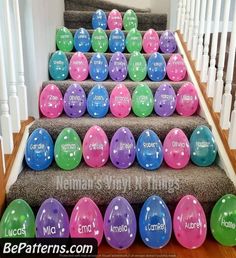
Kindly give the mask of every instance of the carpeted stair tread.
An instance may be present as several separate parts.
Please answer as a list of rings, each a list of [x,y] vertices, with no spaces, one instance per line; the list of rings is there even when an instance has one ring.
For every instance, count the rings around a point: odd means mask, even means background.
[[[106,1],[100,0],[65,0],[65,10],[69,10],[92,11],[96,11],[97,9],[101,9],[105,11],[110,11],[113,9],[117,9],[117,10],[125,12],[128,9],[132,9],[136,12],[150,13],[151,10],[148,8],[136,8],[126,5],[118,4]]]
[[[55,164],[45,171],[38,172],[32,171],[26,168],[19,176],[17,180],[10,189],[7,198],[8,202],[17,198],[21,198],[25,200],[32,206],[39,206],[46,198],[53,197],[60,201],[65,205],[75,205],[80,198],[86,196],[90,197],[99,205],[105,205],[109,203],[111,199],[119,195],[123,196],[132,204],[144,202],[149,196],[155,194],[159,195],[168,203],[175,203],[183,196],[190,193],[196,196],[200,202],[215,202],[222,196],[227,193],[235,193],[235,189],[233,184],[222,169],[216,166],[206,167],[200,167],[190,164],[185,168],[179,171],[174,170],[167,167],[164,163],[161,168],[155,171],[146,171],[136,164],[127,169],[119,170],[113,166],[109,161],[104,167],[94,169],[89,167],[83,162],[78,168],[72,171],[62,171]],[[119,183],[125,180],[128,180],[128,187],[125,191],[123,187],[119,188]],[[109,185],[109,182],[115,183],[114,187]]]
[[[101,126],[106,133],[109,139],[110,140],[117,129],[121,127],[128,127],[131,131],[136,139],[136,141],[139,136],[143,130],[147,129],[151,129],[155,131],[158,135],[162,141],[170,130],[176,127],[182,129],[186,134],[189,138],[195,128],[200,125],[208,125],[206,120],[197,115],[189,117],[184,117],[174,114],[169,117],[160,117],[153,113],[151,116],[143,118],[138,118],[132,112],[128,117],[122,118],[117,118],[109,113],[106,117],[102,118],[92,118],[87,114],[79,118],[70,118],[63,114],[59,117],[55,119],[50,119],[43,117],[36,120],[30,128],[30,133],[35,129],[41,127],[46,129],[52,136],[55,140],[58,135],[65,127],[69,127],[73,128],[78,132],[79,136],[83,139],[87,131],[91,126],[96,125]]]
[[[90,60],[95,53],[96,52],[85,52],[87,53],[83,53],[86,57],[88,60],[89,62]],[[109,61],[114,53],[106,52],[108,53],[103,53],[105,56],[108,62],[109,62]],[[73,55],[76,52],[65,52],[65,56],[66,55],[68,60],[70,60]],[[167,63],[168,61],[171,56],[171,54],[162,54],[162,55],[164,58]],[[129,61],[131,54],[129,53],[123,53],[125,56],[127,61]],[[152,54],[143,53],[142,54],[145,58],[147,61],[148,59],[151,55]],[[52,55],[54,52],[51,53],[51,54]]]
[[[69,10],[71,11],[65,11],[64,14],[64,23],[67,28],[76,29],[83,27],[87,29],[91,29],[91,24],[93,11],[75,11]],[[135,13],[137,14],[138,22],[138,29],[141,30],[147,30],[151,28],[152,28],[156,30],[166,30],[167,24],[167,14],[159,14],[149,13],[148,15],[145,13]]]
[[[183,84],[187,82],[187,81],[176,82],[172,82],[168,80],[164,80],[160,82],[155,82],[148,80],[147,80],[140,82],[135,82],[130,80],[126,80],[122,82],[117,82],[110,79],[106,80],[102,82],[98,82],[91,80],[81,81],[81,82],[68,79],[69,80],[59,81],[50,80],[48,81],[44,81],[42,85],[42,89],[48,85],[49,84],[55,84],[61,91],[64,94],[68,87],[72,84],[78,84],[82,86],[86,94],[88,94],[92,87],[97,84],[101,84],[102,85],[109,91],[109,95],[116,85],[121,83],[125,85],[129,90],[132,95],[132,93],[138,84],[147,84],[150,88],[152,91],[154,95],[155,93],[157,88],[162,84],[169,84],[172,86],[176,93]]]

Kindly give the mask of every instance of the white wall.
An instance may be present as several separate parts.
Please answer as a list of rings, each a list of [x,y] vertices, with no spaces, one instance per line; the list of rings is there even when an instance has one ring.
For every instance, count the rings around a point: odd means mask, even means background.
[[[38,117],[38,100],[39,92],[43,81],[48,80],[48,61],[50,53],[55,50],[55,37],[56,27],[64,25],[63,11],[64,13],[64,0],[20,0],[20,7],[23,38],[23,43],[24,49],[23,49],[25,64],[25,79],[27,88],[28,98],[29,115],[36,117]]]

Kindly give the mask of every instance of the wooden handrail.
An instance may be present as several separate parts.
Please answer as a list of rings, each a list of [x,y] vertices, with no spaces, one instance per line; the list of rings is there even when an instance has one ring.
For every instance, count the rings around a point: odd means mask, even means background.
[[[5,167],[4,165],[5,161],[3,155],[2,144],[2,140],[0,137],[0,200],[4,200],[5,192],[4,180],[5,174]],[[2,212],[3,204],[4,203],[0,203],[0,213]]]

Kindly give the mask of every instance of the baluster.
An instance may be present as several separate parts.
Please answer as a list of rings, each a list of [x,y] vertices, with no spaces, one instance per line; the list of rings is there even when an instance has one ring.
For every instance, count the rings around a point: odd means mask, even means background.
[[[181,22],[180,27],[180,31],[182,35],[184,32],[185,17],[186,7],[186,1],[188,0],[183,0],[182,7]]]
[[[190,9],[191,1],[187,1],[186,10],[185,20],[184,29],[184,40],[186,43],[188,39],[189,23],[190,13]]]
[[[195,0],[192,0],[191,3],[190,13],[189,26],[188,40],[187,45],[188,50],[191,51],[192,47],[193,30],[194,28],[194,20],[195,4]]]
[[[220,117],[220,124],[222,129],[229,129],[230,123],[230,115],[232,100],[232,93],[231,95],[233,77],[234,71],[235,56],[236,40],[236,0],[235,3],[235,8],[233,24],[231,35],[230,44],[229,50],[227,67],[226,78],[225,92],[222,99],[222,107]]]
[[[204,41],[204,51],[202,59],[201,76],[201,81],[203,82],[207,82],[207,74],[209,62],[209,46],[211,30],[212,13],[213,5],[213,0],[208,0],[207,16],[206,31]]]
[[[227,39],[228,25],[229,18],[230,4],[231,0],[225,0],[224,12],[223,29],[221,36],[220,50],[219,57],[217,75],[217,79],[215,85],[216,88],[213,100],[213,108],[214,112],[220,112],[221,108],[222,101],[223,87],[224,83],[223,81],[225,56]]]
[[[25,120],[28,119],[27,95],[27,91],[25,83],[24,72],[23,52],[22,43],[21,28],[21,24],[19,8],[19,0],[14,0],[12,1],[13,5],[13,15],[15,18],[15,23],[14,23],[16,31],[16,36],[17,40],[16,41],[17,47],[15,53],[17,56],[18,63],[17,76],[18,87],[17,88],[18,92],[18,96],[21,101],[19,102],[20,106],[20,116],[21,120]]]
[[[20,122],[19,103],[19,99],[17,95],[17,89],[16,87],[17,85],[15,69],[15,63],[14,54],[13,50],[15,46],[13,44],[15,41],[12,36],[12,32],[11,27],[12,29],[12,24],[10,12],[10,7],[11,1],[5,0],[3,0],[2,3],[3,8],[2,9],[2,15],[4,19],[5,17],[5,35],[6,41],[4,50],[8,53],[8,60],[6,60],[6,66],[8,67],[7,72],[7,82],[9,97],[9,104],[11,117],[12,127],[13,132],[19,132],[21,126]]]
[[[182,2],[184,1],[180,0],[178,2],[178,10],[177,14],[178,12],[177,17],[177,30],[180,30],[181,25],[181,21],[182,7]]]
[[[196,60],[197,54],[197,44],[198,40],[199,24],[200,8],[201,0],[196,0],[195,13],[194,26],[194,30],[192,49],[192,59],[195,60]]]
[[[13,138],[12,131],[11,116],[9,113],[8,98],[7,91],[7,87],[5,73],[5,66],[3,58],[4,54],[3,52],[4,50],[2,42],[2,32],[0,27],[0,111],[1,109],[0,117],[0,121],[3,140],[3,149],[5,154],[11,154],[13,150]]]
[[[205,29],[205,23],[206,5],[206,0],[202,0],[200,16],[200,23],[199,34],[198,43],[197,52],[196,69],[198,71],[200,71],[202,63],[202,59],[203,45],[203,37]]]
[[[208,72],[207,90],[206,91],[208,97],[213,97],[214,95],[215,88],[216,70],[216,59],[218,40],[219,31],[220,17],[222,0],[217,0],[215,10],[214,24],[213,28],[213,32],[211,48],[211,55],[210,66]]]
[[[231,117],[231,121],[230,125],[229,134],[228,142],[231,149],[236,149],[236,136],[235,138],[236,132],[236,95],[235,93],[234,109],[232,112]]]

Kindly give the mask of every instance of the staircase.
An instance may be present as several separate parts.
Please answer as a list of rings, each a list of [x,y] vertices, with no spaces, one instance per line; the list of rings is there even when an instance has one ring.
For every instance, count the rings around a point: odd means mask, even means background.
[[[210,167],[198,167],[190,163],[187,167],[179,171],[174,170],[163,164],[159,170],[152,172],[145,171],[136,163],[127,169],[117,169],[109,161],[104,167],[97,169],[90,168],[82,161],[80,166],[72,171],[63,171],[55,164],[46,170],[39,172],[32,171],[26,166],[20,174],[17,180],[11,187],[7,195],[7,201],[9,202],[17,198],[21,198],[28,202],[32,207],[38,207],[46,198],[53,197],[61,201],[64,205],[71,206],[75,205],[79,198],[86,196],[90,197],[99,205],[107,205],[116,195],[123,195],[131,204],[141,204],[152,194],[160,195],[170,206],[175,206],[181,197],[187,194],[195,195],[203,205],[207,214],[218,199],[226,193],[235,193],[235,188],[233,184],[222,169],[216,163]],[[55,119],[49,119],[42,117],[36,120],[30,128],[30,133],[35,129],[41,127],[47,129],[55,141],[57,137],[63,128],[68,127],[74,128],[82,140],[89,128],[94,125],[98,125],[102,127],[110,140],[115,131],[122,126],[128,127],[133,134],[136,140],[144,129],[151,129],[155,131],[162,141],[169,131],[173,128],[177,127],[182,129],[189,138],[195,128],[200,125],[208,125],[205,119],[197,115],[189,117],[183,117],[176,114],[170,117],[163,118],[154,114],[145,118],[140,118],[131,113],[127,118],[116,118],[109,114],[104,118],[96,119],[86,115],[80,118],[75,119],[69,118],[64,115]],[[87,1],[66,0],[65,3],[66,10],[64,14],[65,26],[71,29],[72,34],[77,29],[81,27],[91,29],[91,18],[93,11],[99,7],[107,11],[116,8],[124,12],[128,7],[113,5],[99,1],[85,0]],[[139,30],[142,30],[142,35],[148,28],[153,28],[160,31],[166,29],[166,15],[151,14],[148,10],[136,9],[139,22]],[[161,82],[152,82],[147,78],[142,82],[147,84],[154,93],[161,83],[167,82],[171,84],[176,92],[185,81],[178,83],[170,82],[167,78]],[[64,94],[66,90],[74,81],[68,79],[64,81],[54,81],[50,80],[42,83],[42,88],[51,83],[56,84]],[[108,183],[111,177],[115,183],[127,179],[129,186],[126,191],[109,187]],[[79,189],[76,184],[81,182],[94,183],[99,180],[101,183],[101,189],[94,186],[89,189]],[[84,88],[86,94],[97,83],[88,78],[86,81],[78,83]],[[123,82],[130,91],[131,95],[138,83],[128,79]],[[102,83],[110,93],[117,83],[109,79]],[[72,184],[75,183],[74,187],[67,189],[66,184]],[[107,60],[111,59],[111,53],[106,53]],[[171,55],[163,55],[167,62]],[[87,58],[90,59],[92,53],[86,53]],[[69,60],[73,53],[66,53]],[[128,61],[130,54],[125,53]],[[137,187],[139,182],[142,188]],[[149,55],[144,54],[147,59]],[[93,29],[88,31],[92,33]],[[109,34],[110,30],[105,32]]]

